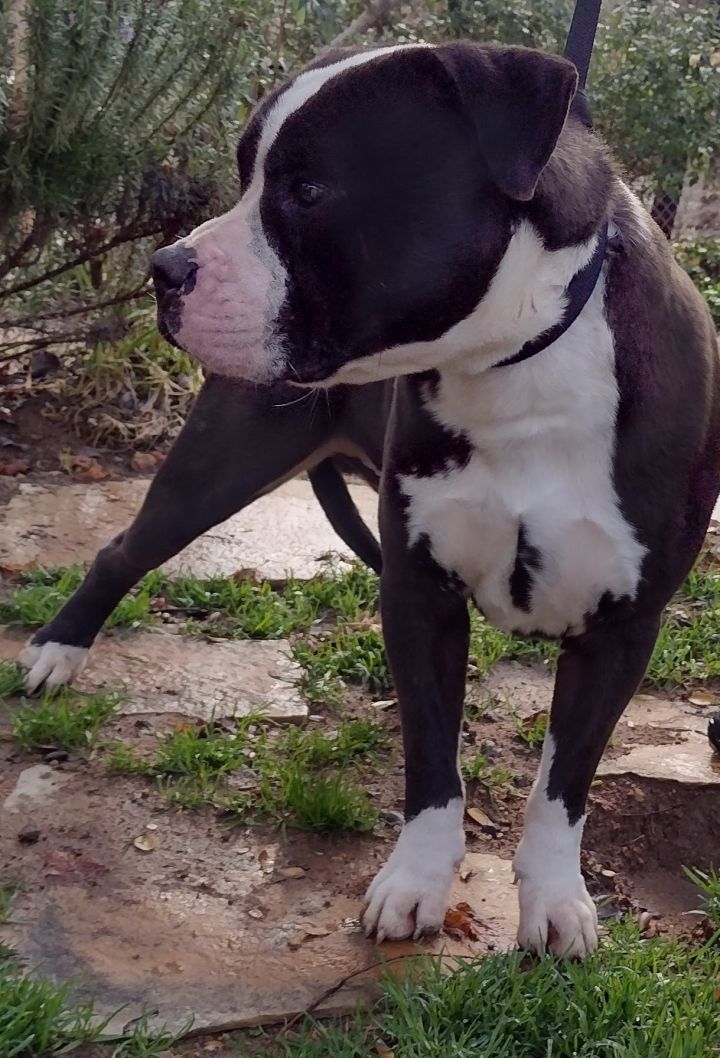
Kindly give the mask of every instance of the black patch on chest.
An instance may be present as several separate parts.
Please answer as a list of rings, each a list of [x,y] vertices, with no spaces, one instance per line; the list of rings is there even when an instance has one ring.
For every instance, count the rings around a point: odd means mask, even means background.
[[[528,614],[531,609],[531,599],[535,573],[539,572],[542,568],[542,557],[540,551],[528,541],[526,527],[521,519],[518,526],[518,536],[516,556],[514,567],[509,579],[510,594],[514,607]]]

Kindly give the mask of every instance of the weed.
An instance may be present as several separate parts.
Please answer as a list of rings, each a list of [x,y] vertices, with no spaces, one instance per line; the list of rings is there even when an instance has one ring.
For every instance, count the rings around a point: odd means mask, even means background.
[[[14,883],[0,883],[0,926],[6,924],[9,920],[12,913],[17,896],[20,890],[19,886]]]
[[[11,661],[4,661],[0,663],[0,701],[8,696],[18,694],[23,690],[24,684],[24,675],[19,665]]]
[[[18,973],[11,962],[0,967],[0,1054],[8,1058],[41,1058],[73,1049],[84,1043],[93,1041],[99,1034],[95,1024],[93,1006],[89,1003],[76,1007],[70,1002],[68,989]]]
[[[386,693],[391,685],[391,678],[381,632],[375,627],[353,627],[347,624],[341,624],[324,639],[317,639],[313,643],[301,642],[293,644],[293,657],[302,666],[304,674],[300,689],[331,687],[335,693],[338,680],[358,685],[373,693]]]
[[[518,638],[491,625],[473,608],[471,608],[471,624],[470,661],[477,667],[477,675],[481,677],[487,674],[501,659],[516,660],[524,663],[540,661],[554,667],[559,651],[559,645],[552,641],[533,639]]]
[[[547,711],[543,710],[526,717],[522,717],[516,714],[513,717],[513,723],[517,737],[531,748],[538,748],[542,746],[546,736],[549,720],[549,715]]]
[[[686,868],[685,873],[700,891],[703,897],[705,910],[712,921],[716,929],[720,930],[720,874],[714,871],[704,872],[697,869],[692,870]]]
[[[365,792],[347,778],[346,770],[371,758],[388,744],[387,736],[379,724],[363,718],[343,724],[333,735],[295,728],[279,731],[263,726],[262,716],[254,715],[239,721],[231,734],[210,726],[174,732],[160,747],[152,760],[142,760],[129,747],[119,744],[109,747],[108,765],[114,769],[154,777],[168,801],[189,809],[212,805],[225,809],[237,822],[252,822],[263,818],[311,829],[371,829],[378,817]],[[343,768],[343,774],[333,773],[333,768]]]
[[[378,821],[378,811],[372,806],[367,792],[349,782],[341,775],[326,776],[309,773],[300,765],[294,764],[282,772],[279,785],[280,798],[275,801],[276,811],[302,829],[313,830],[344,830],[370,831]]]
[[[479,754],[470,760],[463,760],[461,764],[462,774],[466,781],[478,781],[487,787],[497,789],[509,784],[513,778],[513,772],[504,765],[492,765],[485,754]]]
[[[40,747],[50,746],[71,751],[92,745],[101,726],[114,715],[122,696],[115,692],[100,692],[93,694],[85,694],[62,687],[57,692],[44,694],[38,702],[26,702],[16,709],[12,716],[12,734],[19,745],[27,751]]]

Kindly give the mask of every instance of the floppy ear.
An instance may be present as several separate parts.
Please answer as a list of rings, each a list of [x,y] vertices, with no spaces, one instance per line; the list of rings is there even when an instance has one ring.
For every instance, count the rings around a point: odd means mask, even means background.
[[[436,49],[436,53],[456,83],[463,106],[475,126],[481,151],[494,182],[509,197],[521,201],[532,200],[538,179],[552,152],[562,129],[578,83],[577,71],[571,62],[563,58],[520,47],[458,43]]]

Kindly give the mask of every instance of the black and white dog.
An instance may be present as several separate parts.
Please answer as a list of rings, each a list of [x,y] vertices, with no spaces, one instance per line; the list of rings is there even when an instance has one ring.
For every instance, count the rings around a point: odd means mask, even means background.
[[[646,669],[665,605],[699,551],[720,484],[720,401],[716,337],[707,311],[652,222],[618,177],[601,143],[586,126],[572,63],[520,47],[454,45],[393,47],[327,56],[264,101],[250,121],[237,151],[243,195],[235,208],[154,257],[160,328],[218,375],[261,383],[343,388],[397,377],[383,457],[381,503],[383,627],[402,713],[406,760],[406,822],[395,850],[367,892],[366,928],[384,939],[434,932],[442,923],[453,872],[463,855],[463,790],[457,758],[468,647],[468,595],[500,628],[562,639],[549,731],[515,863],[519,884],[521,945],[580,957],[596,948],[598,921],[580,871],[580,845],[588,790],[608,736]]]

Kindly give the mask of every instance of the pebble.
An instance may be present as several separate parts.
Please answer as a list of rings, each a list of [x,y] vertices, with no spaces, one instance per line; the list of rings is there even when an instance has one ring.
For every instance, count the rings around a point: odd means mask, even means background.
[[[22,845],[30,846],[35,844],[39,841],[41,833],[39,829],[31,825],[27,825],[21,829],[17,836],[18,842]]]

